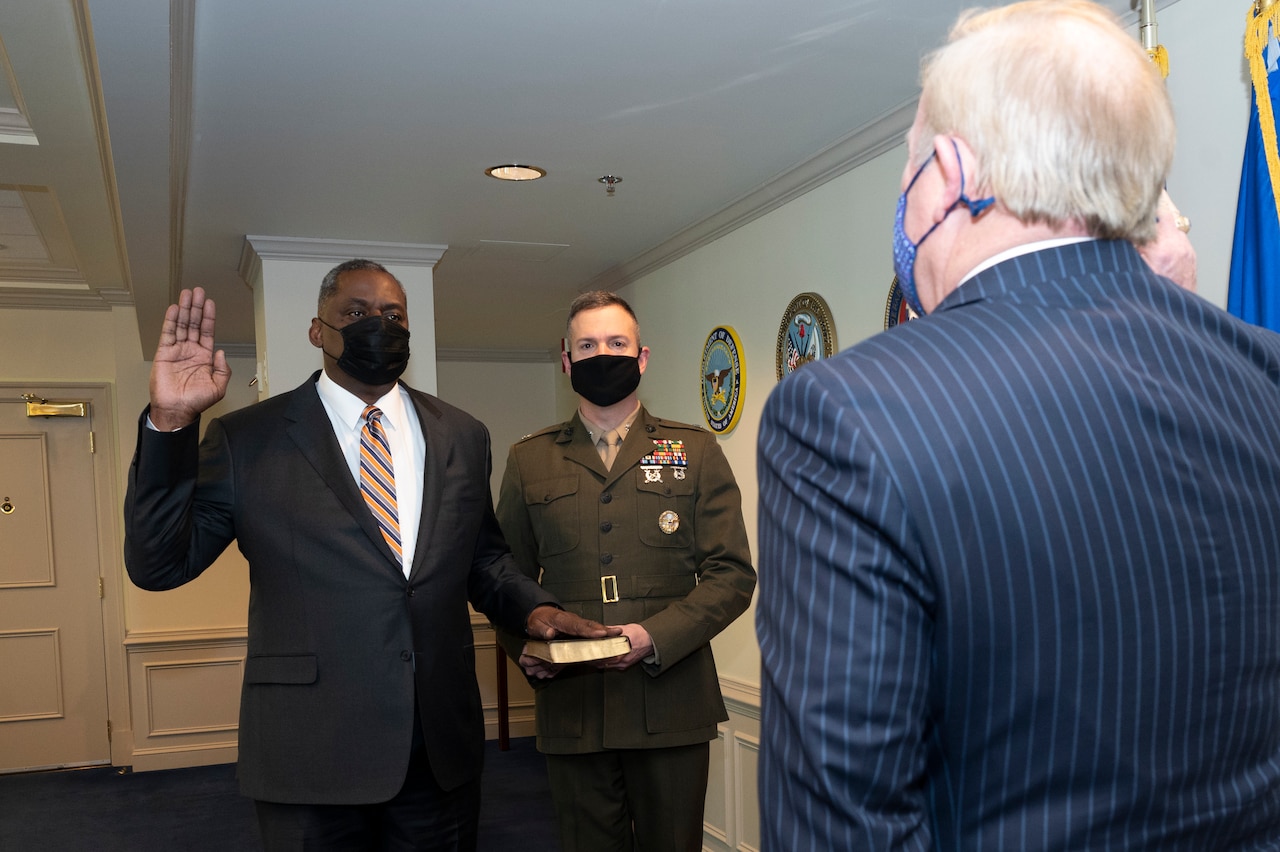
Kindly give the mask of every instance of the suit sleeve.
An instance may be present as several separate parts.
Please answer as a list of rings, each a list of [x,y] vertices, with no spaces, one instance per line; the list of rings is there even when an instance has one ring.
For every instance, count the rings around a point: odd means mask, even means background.
[[[560,606],[555,596],[543,590],[536,580],[520,570],[522,563],[514,559],[494,512],[491,493],[488,484],[492,467],[488,430],[480,427],[483,438],[483,463],[474,474],[482,477],[485,484],[484,515],[480,525],[468,587],[469,597],[474,607],[511,635],[522,635],[528,616],[537,606],[548,604]]]
[[[521,573],[535,582],[539,580],[539,567],[536,541],[531,521],[523,497],[523,487],[517,459],[513,446],[509,452],[499,494],[496,516],[517,568]],[[496,637],[512,659],[518,659],[525,640],[524,634],[500,630]]]
[[[235,536],[232,508],[232,483],[229,448],[219,421],[211,420],[203,443],[199,441],[199,421],[177,432],[163,433],[147,427],[145,410],[139,420],[138,440],[130,469],[124,510],[125,532],[125,560],[130,579],[141,588],[154,591],[171,589],[195,579],[222,553]]]
[[[644,667],[649,674],[657,676],[708,643],[746,610],[751,600],[756,581],[741,506],[741,495],[730,466],[714,437],[699,431],[704,441],[699,468],[693,528],[698,584],[685,598],[674,602],[642,623],[652,638],[659,657],[657,665]]]
[[[931,673],[932,591],[922,571],[893,473],[847,388],[823,387],[823,372],[799,371],[781,383],[765,407],[758,447],[761,600],[756,620],[762,658],[763,737],[760,788],[763,848],[796,850],[931,848],[923,785]]]

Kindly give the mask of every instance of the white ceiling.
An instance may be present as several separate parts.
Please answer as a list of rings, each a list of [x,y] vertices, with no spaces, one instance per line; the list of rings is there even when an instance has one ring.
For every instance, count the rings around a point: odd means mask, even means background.
[[[589,286],[618,286],[900,142],[915,108],[918,63],[967,3],[960,0],[585,0],[365,0],[6,0],[0,7],[0,261],[0,307],[96,308],[136,303],[143,350],[150,355],[163,311],[180,287],[201,284],[219,301],[219,345],[253,345],[252,296],[238,271],[246,235],[448,245],[435,273],[437,345],[454,349],[556,350],[567,301]],[[548,176],[535,182],[509,185],[484,176],[484,168],[512,161],[541,166]],[[1131,24],[1136,0],[1107,0]],[[611,198],[597,179],[609,173],[624,178]],[[886,203],[886,252],[892,210]]]

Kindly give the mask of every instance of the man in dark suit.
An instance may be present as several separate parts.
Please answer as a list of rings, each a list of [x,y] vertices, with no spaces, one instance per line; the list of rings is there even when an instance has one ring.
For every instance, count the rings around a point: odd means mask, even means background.
[[[143,414],[125,502],[126,562],[132,581],[149,590],[171,589],[199,576],[234,539],[250,564],[251,594],[239,737],[241,791],[255,799],[266,848],[271,850],[324,849],[466,850],[476,848],[483,727],[467,601],[505,628],[548,639],[560,632],[601,638],[608,630],[558,608],[555,598],[516,570],[494,517],[489,493],[490,453],[486,428],[463,412],[398,382],[409,356],[406,298],[402,285],[379,264],[357,259],[338,266],[325,277],[309,340],[324,353],[324,368],[296,389],[212,421],[198,447],[198,417],[224,395],[230,373],[223,352],[213,350],[215,306],[198,287],[168,309],[152,371],[149,409]]]
[[[1280,337],[1234,319],[1149,269],[1132,244],[1151,239],[1157,200],[1172,158],[1174,124],[1159,74],[1107,10],[1081,0],[1018,3],[960,20],[948,44],[925,62],[920,110],[910,132],[895,237],[895,268],[922,316],[784,379],[766,404],[759,440],[761,593],[757,624],[762,655],[761,823],[766,850],[1193,850],[1280,849]]]

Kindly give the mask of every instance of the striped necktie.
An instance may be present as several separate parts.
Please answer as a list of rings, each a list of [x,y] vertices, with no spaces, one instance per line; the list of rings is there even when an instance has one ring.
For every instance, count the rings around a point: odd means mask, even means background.
[[[360,489],[384,537],[399,561],[403,561],[391,449],[381,422],[383,411],[370,404],[361,415],[365,422],[361,431],[360,450]]]

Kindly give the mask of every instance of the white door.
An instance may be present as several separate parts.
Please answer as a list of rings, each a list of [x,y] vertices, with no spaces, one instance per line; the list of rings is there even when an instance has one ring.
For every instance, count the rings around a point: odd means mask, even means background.
[[[0,400],[0,773],[40,768],[110,763],[106,667],[90,416],[30,417],[22,399],[8,395]]]

